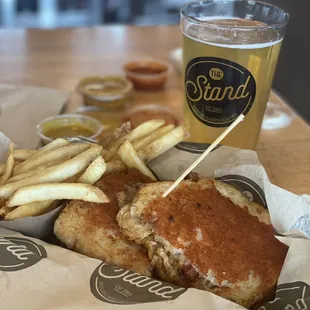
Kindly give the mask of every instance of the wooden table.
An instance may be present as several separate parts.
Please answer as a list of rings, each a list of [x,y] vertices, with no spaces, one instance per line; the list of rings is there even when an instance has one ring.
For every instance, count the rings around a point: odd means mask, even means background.
[[[170,51],[180,46],[180,34],[178,26],[134,27],[112,26],[114,27],[103,27],[68,29],[46,30],[0,30],[0,39],[2,43],[0,47],[0,82],[24,85],[28,84],[37,86],[63,89],[69,91],[73,91],[78,81],[88,75],[95,75],[118,74],[122,72],[122,64],[128,60],[143,57],[153,57],[167,60]],[[280,98],[271,94],[271,100],[283,106],[294,115],[294,120],[288,128],[271,131],[262,131],[257,151],[260,159],[264,165],[272,181],[277,185],[298,194],[306,193],[310,194],[310,129],[305,122],[286,106]],[[135,94],[135,104],[154,103],[170,106],[181,117],[182,94],[180,77],[176,74],[172,74],[166,90],[151,93],[147,92]]]

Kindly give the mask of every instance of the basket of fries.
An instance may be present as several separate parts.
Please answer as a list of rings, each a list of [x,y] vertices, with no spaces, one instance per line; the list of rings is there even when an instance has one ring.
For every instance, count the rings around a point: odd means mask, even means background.
[[[123,170],[127,167],[135,167],[154,179],[150,171],[145,164],[157,157],[187,137],[187,132],[184,127],[171,125],[164,126],[164,120],[152,120],[142,124],[131,131],[127,128],[131,125],[125,124],[116,133],[101,140],[102,145],[82,141],[73,143],[66,139],[58,138],[39,150],[15,149],[13,142],[8,143],[8,151],[6,157],[6,162],[0,165],[0,217],[4,220],[0,221],[0,226],[21,232],[33,237],[43,238],[52,233],[54,222],[68,200],[79,200],[96,203],[105,203],[110,200],[105,193],[94,185],[104,174]]]

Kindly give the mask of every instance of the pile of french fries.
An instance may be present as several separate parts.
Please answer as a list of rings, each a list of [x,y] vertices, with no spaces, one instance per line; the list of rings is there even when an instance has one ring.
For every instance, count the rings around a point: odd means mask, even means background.
[[[67,139],[58,138],[40,150],[15,150],[12,142],[9,147],[6,163],[0,165],[0,217],[7,221],[32,216],[38,216],[54,210],[59,204],[62,199],[76,199],[98,203],[106,203],[110,201],[107,195],[94,185],[104,174],[123,171],[128,168],[136,168],[155,181],[154,176],[146,164],[150,161],[159,156],[175,145],[187,138],[188,134],[184,126],[165,125],[164,120],[152,120],[142,124],[131,131],[109,142],[105,147],[91,143],[70,143]]]

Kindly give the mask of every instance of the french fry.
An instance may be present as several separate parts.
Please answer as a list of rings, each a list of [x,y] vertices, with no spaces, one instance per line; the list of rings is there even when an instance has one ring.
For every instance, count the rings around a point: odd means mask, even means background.
[[[7,202],[6,205],[9,207],[13,207],[31,203],[33,202],[49,200],[76,199],[90,202],[99,203],[106,203],[110,201],[107,195],[98,188],[94,186],[89,184],[73,183],[47,183],[45,184],[41,184],[29,186],[22,188],[18,189],[13,195]]]
[[[51,161],[47,164],[46,165],[42,165],[33,169],[32,169],[29,171],[24,173],[18,174],[10,178],[6,183],[11,183],[37,174],[42,171],[47,169],[49,167],[55,166],[60,164],[72,158],[70,157],[72,156],[67,156],[69,157],[65,157],[59,160]]]
[[[22,163],[24,161],[18,160],[14,158],[14,168],[18,165]]]
[[[107,168],[105,174],[115,173],[120,172],[126,170],[126,165],[119,159],[111,161],[107,163],[106,162]]]
[[[35,150],[26,150],[20,149],[22,150],[15,150],[14,153],[14,159],[17,161],[22,161],[26,160],[37,153],[39,151]]]
[[[26,157],[28,153],[29,157],[21,160],[23,161],[29,159],[30,157],[35,158],[45,153],[45,152],[53,150],[62,146],[68,145],[71,143],[70,142],[62,138],[56,138],[58,139],[54,140],[40,149],[38,150],[18,150],[14,151],[17,152],[17,157]]]
[[[5,218],[7,214],[14,210],[16,208],[10,208],[5,205],[1,207],[0,208],[0,216],[1,218]]]
[[[64,158],[72,157],[77,155],[81,153],[90,147],[90,143],[79,143],[77,144],[66,145],[54,150],[48,151],[44,153],[40,156],[36,156],[35,158],[30,158],[19,165],[14,169],[14,176],[23,173],[30,171],[30,170],[57,160],[58,162]]]
[[[148,135],[145,136],[139,139],[132,142],[132,145],[134,149],[136,152],[142,149],[159,138],[163,135],[171,131],[175,128],[175,125],[171,124],[158,128],[158,129]],[[117,154],[110,160],[113,161],[119,158],[119,155]]]
[[[21,218],[33,216],[37,216],[45,214],[55,209],[58,205],[59,201],[57,200],[48,200],[44,201],[40,201],[22,205],[12,210],[12,208],[7,207],[7,210],[8,208],[10,212],[9,212],[5,215],[4,220],[15,220]]]
[[[88,149],[82,153],[63,163],[56,166],[49,167],[44,171],[42,173],[36,174],[27,178],[0,186],[0,198],[5,199],[10,197],[14,192],[20,188],[36,184],[56,182],[62,182],[77,174],[82,171],[84,171],[93,160],[101,154],[102,147],[97,146],[93,146]]]
[[[165,134],[171,131],[175,128],[175,125],[171,124],[169,124],[158,129],[146,136],[141,138],[140,139],[133,142],[132,145],[136,152],[137,151],[138,151],[148,146],[148,145],[156,140]]]
[[[39,156],[45,153],[46,152],[57,149],[63,146],[68,145],[71,143],[67,140],[62,138],[57,138],[36,152],[35,156]]]
[[[89,184],[93,184],[97,182],[102,176],[106,170],[106,164],[102,156],[98,156],[87,168],[85,171],[77,181],[79,183]]]
[[[158,138],[158,139],[149,144],[147,148],[142,149],[136,153],[143,162],[148,162],[154,159],[162,154],[174,146],[188,137],[189,135],[187,131],[183,126],[180,126],[175,128],[171,131]],[[107,167],[106,174],[120,172],[126,170],[126,166],[120,159],[116,159],[107,163]]]
[[[128,140],[125,140],[118,150],[118,153],[121,159],[125,164],[128,168],[134,168],[138,169],[141,173],[149,177],[153,180],[156,181],[156,179],[151,171],[144,163],[139,157],[132,145]]]
[[[180,142],[189,137],[189,135],[186,129],[183,126],[179,126],[177,127],[171,131],[165,134],[153,142],[146,148],[142,149],[138,152],[138,155],[142,161],[147,162],[148,162],[161,155],[168,150]]]
[[[5,164],[0,164],[0,175],[2,175],[4,173],[6,166]]]
[[[0,216],[4,216],[3,215],[1,212],[2,208],[6,206],[6,204],[7,200],[3,199],[0,199]]]
[[[31,171],[26,173],[22,173],[12,177],[6,182],[6,184],[21,180],[22,179],[32,176],[45,169],[47,168],[45,167],[38,167],[38,171]]]
[[[0,185],[4,184],[12,175],[13,170],[14,166],[14,147],[13,143],[10,143],[9,146],[8,157],[6,162],[6,166],[3,174],[0,179]]]
[[[7,200],[3,199],[0,199],[0,221],[2,217],[3,219],[8,213],[12,211],[12,208],[7,207],[6,204]]]
[[[70,145],[70,142],[65,139],[61,138],[56,138],[58,139],[54,140],[39,150],[16,150],[14,156],[15,160],[19,160],[23,161],[28,159],[31,157],[32,159],[36,158],[49,151],[51,151],[66,145]],[[1,164],[0,166],[0,175],[1,173]]]
[[[58,205],[59,201],[57,200],[47,200],[45,201],[40,201],[22,205],[17,207],[17,208],[10,212],[5,216],[4,220],[13,220],[26,217],[33,216],[38,216],[49,212],[55,209]],[[80,183],[93,184],[98,181],[106,170],[106,165],[102,157],[98,156],[87,168],[83,174],[79,178],[75,176],[71,177],[70,180],[66,180],[66,182],[74,182],[76,181]],[[8,206],[7,209],[11,210]],[[21,175],[17,175],[17,177]]]
[[[158,119],[156,120],[151,120],[141,124],[130,132],[117,140],[108,148],[107,152],[104,156],[105,161],[107,162],[117,154],[117,150],[124,140],[126,140],[133,141],[149,134],[164,125],[165,121],[163,120]]]

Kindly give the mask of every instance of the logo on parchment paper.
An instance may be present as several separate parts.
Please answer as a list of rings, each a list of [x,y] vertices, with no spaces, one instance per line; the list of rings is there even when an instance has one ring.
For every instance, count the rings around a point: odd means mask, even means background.
[[[116,267],[112,267],[102,262],[93,273],[90,280],[90,287],[91,291],[95,297],[102,301],[114,304],[130,304],[151,302],[172,300],[176,298],[186,291],[186,289],[154,279],[147,277],[131,271]]]
[[[254,102],[256,93],[256,83],[252,74],[244,67],[234,62],[219,58],[213,57],[198,57],[191,60],[187,65],[185,71],[185,90],[187,102],[192,113],[198,120],[206,125],[213,127],[227,127],[241,114],[246,115],[250,110]]]
[[[260,186],[252,180],[246,177],[239,175],[224,175],[226,176],[217,177],[216,179],[225,183],[227,183],[233,186],[243,193],[251,202],[255,202],[267,208],[267,205],[264,192]]]
[[[0,237],[0,270],[8,272],[11,271],[18,271],[32,266],[37,263],[43,258],[47,257],[46,251],[42,245],[37,244],[31,240],[25,238],[13,237]]]
[[[257,310],[281,310],[279,309],[288,310],[305,310],[310,309],[310,286],[303,282],[297,281],[299,282],[288,283],[282,284],[277,286],[276,295],[274,300],[264,304]]]
[[[195,154],[201,154],[211,145],[207,143],[188,142],[180,142],[174,147],[176,148],[183,151],[189,152]],[[218,144],[212,151],[213,151],[219,148],[222,145]]]

